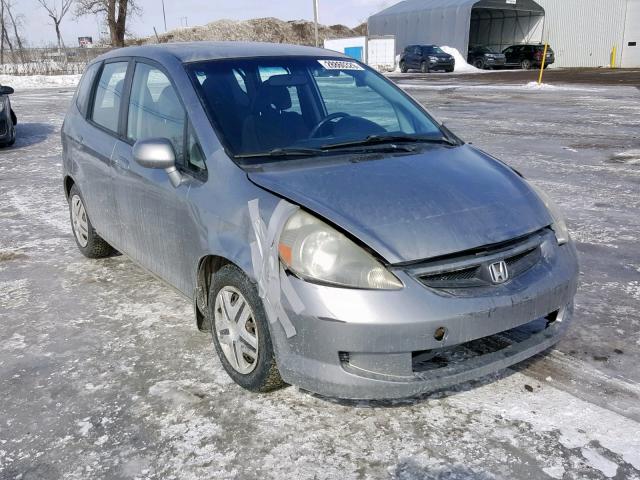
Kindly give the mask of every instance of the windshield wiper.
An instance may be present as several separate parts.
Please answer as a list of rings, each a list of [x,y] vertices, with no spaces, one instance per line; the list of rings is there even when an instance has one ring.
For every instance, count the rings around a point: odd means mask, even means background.
[[[325,145],[321,147],[324,150],[328,150],[353,147],[375,145],[382,144],[407,143],[405,142],[418,143],[440,143],[454,146],[458,146],[451,139],[444,137],[429,137],[409,135],[379,135],[376,134],[367,136],[365,139]]]
[[[236,158],[247,158],[270,157],[295,156],[316,156],[325,153],[324,150],[312,148],[302,148],[286,147],[284,148],[275,148],[269,151],[265,152],[251,153],[236,155]]]

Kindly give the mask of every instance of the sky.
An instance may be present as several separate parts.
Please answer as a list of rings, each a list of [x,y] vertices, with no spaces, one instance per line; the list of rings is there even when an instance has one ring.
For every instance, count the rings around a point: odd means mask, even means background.
[[[302,19],[313,20],[313,4],[311,0],[164,0],[168,30],[180,27],[186,21],[189,26],[200,25],[220,19],[240,20],[263,17],[274,17],[286,20]],[[398,1],[396,0],[319,0],[319,22],[327,25],[339,23],[352,27],[362,23],[370,15]],[[43,8],[38,4],[37,0],[14,0],[15,12],[21,15],[23,25],[21,31],[30,46],[41,46],[54,43],[56,39],[54,27]],[[128,28],[137,36],[152,36],[154,25],[160,34],[164,29],[161,0],[137,0],[143,11],[142,15],[131,20]],[[102,28],[98,18],[90,16],[76,18],[71,10],[64,19],[61,28],[66,45],[76,45],[78,36],[92,36],[97,39]],[[60,4],[61,0],[46,0]]]

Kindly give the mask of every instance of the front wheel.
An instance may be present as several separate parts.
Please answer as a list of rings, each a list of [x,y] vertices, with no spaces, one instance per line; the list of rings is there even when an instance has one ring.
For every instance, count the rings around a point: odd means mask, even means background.
[[[77,186],[73,185],[70,191],[69,198],[70,217],[74,236],[77,245],[82,254],[88,258],[94,259],[107,257],[113,253],[113,249],[95,230],[86,211],[84,200]]]
[[[521,61],[521,68],[524,70],[530,70],[532,66],[531,60],[525,59]]]
[[[407,73],[408,71],[408,69],[405,62],[403,61],[401,61],[400,64],[400,69],[401,73]]]
[[[485,64],[483,59],[476,59],[473,64],[475,68],[479,69],[483,69],[485,68]]]
[[[428,62],[422,62],[421,65],[421,72],[424,73],[429,73],[429,67],[427,63]]]
[[[285,385],[278,370],[270,335],[267,317],[255,285],[240,269],[233,265],[226,265],[214,274],[209,294],[209,317],[211,324],[211,331],[216,352],[227,374],[241,387],[254,392],[269,392]]]
[[[16,141],[16,130],[15,125],[11,125],[10,128],[10,134],[9,138],[6,142],[0,143],[0,146],[5,147],[9,147],[14,145]]]

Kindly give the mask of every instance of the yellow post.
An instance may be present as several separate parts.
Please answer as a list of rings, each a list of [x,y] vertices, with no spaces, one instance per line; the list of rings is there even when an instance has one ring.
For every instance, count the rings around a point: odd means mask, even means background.
[[[615,69],[616,67],[617,47],[617,45],[614,45],[611,53],[610,66],[610,68]]]
[[[539,86],[542,82],[544,69],[546,61],[546,57],[548,49],[548,43],[545,43],[545,45],[541,64],[538,82]]]

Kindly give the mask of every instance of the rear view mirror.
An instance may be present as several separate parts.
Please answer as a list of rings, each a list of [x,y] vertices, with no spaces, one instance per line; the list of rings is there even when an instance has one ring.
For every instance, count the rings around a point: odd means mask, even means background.
[[[171,142],[165,138],[151,138],[153,139],[140,140],[135,143],[133,147],[133,157],[136,163],[145,168],[160,169],[164,169],[174,187],[178,187],[182,181],[182,176],[175,166],[176,162],[176,158],[175,151]]]
[[[0,95],[9,95],[14,93],[14,89],[12,87],[6,86],[0,86]]]

